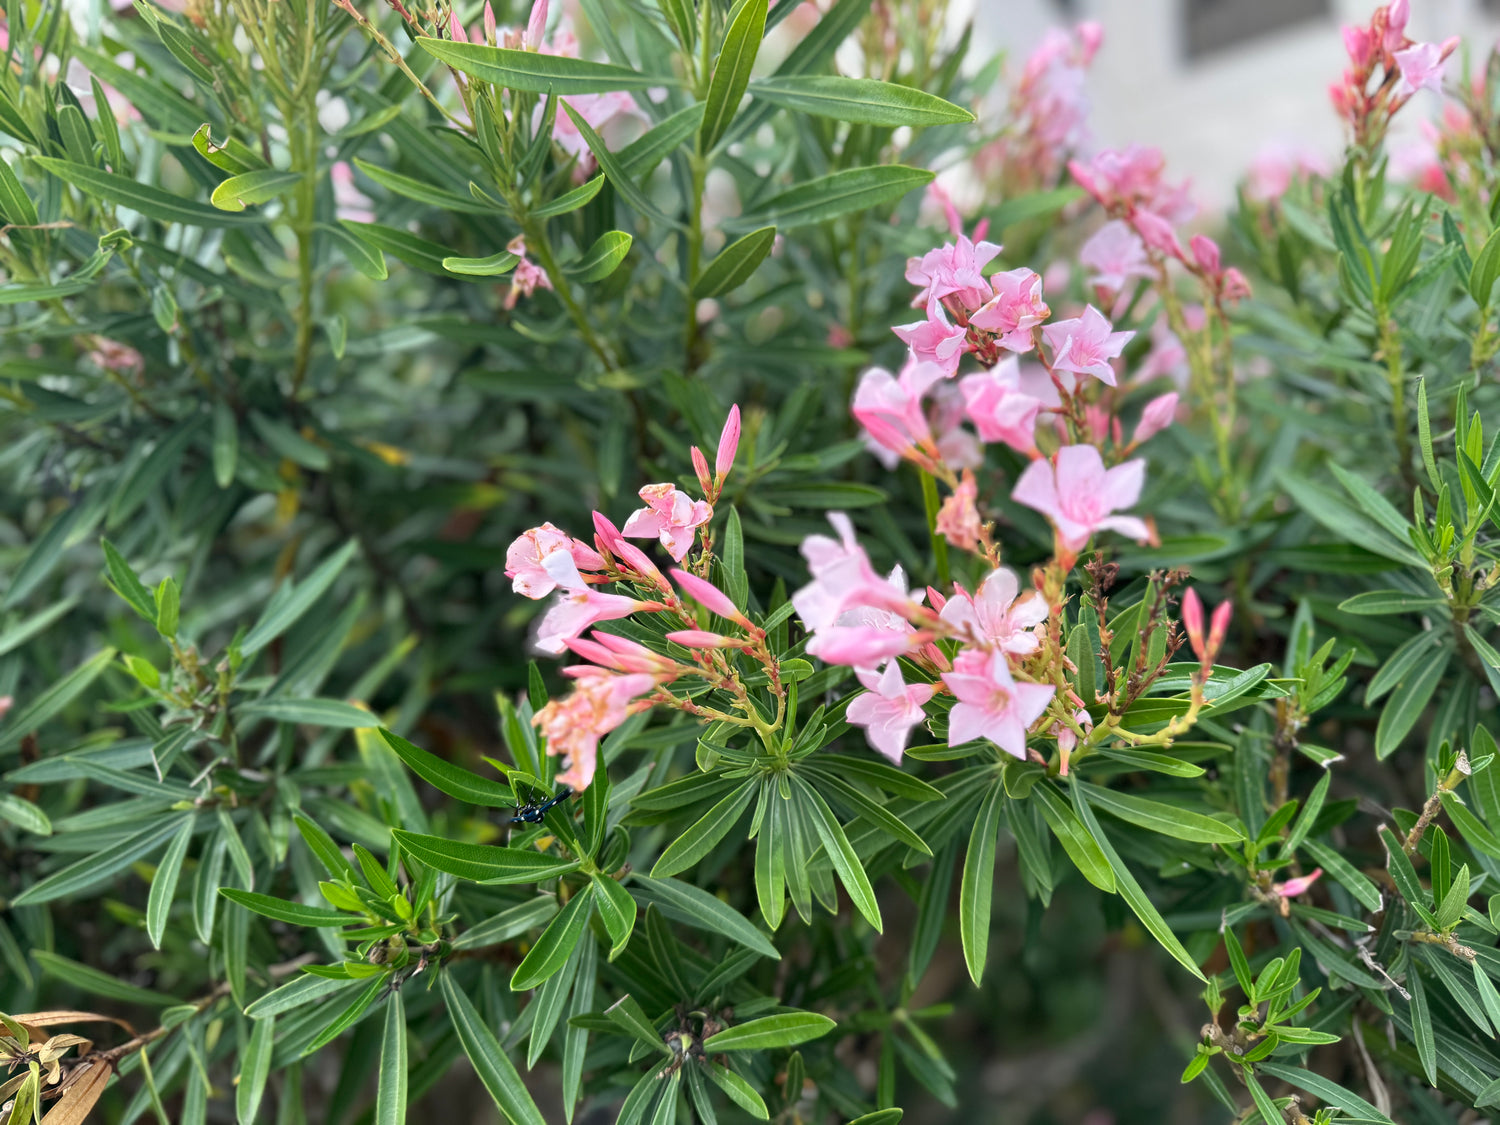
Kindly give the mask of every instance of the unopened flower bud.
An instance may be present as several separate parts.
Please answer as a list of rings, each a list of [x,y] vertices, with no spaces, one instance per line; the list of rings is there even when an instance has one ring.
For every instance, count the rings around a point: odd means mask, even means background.
[[[1205,653],[1203,629],[1203,611],[1201,601],[1194,588],[1189,588],[1184,593],[1181,605],[1181,621],[1187,633],[1191,648],[1201,660],[1205,660]]]
[[[741,434],[741,419],[739,407],[736,403],[731,407],[722,430],[716,454],[715,471],[717,481],[722,481],[727,475],[733,464],[736,456]]]
[[[714,481],[705,456],[697,446],[692,446],[690,452],[691,458],[698,483],[705,497],[714,498]]]
[[[702,649],[714,649],[739,647],[740,642],[723,635],[703,630],[690,629],[666,633],[666,640],[691,648]]]

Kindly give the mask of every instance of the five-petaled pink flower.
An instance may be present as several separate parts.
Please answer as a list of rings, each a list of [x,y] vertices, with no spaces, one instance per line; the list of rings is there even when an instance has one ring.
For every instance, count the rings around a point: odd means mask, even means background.
[[[955,656],[953,671],[942,674],[942,679],[958,701],[949,713],[949,746],[957,746],[981,737],[987,738],[1006,752],[1020,760],[1026,757],[1026,731],[1046,710],[1056,690],[1054,686],[1016,681],[1012,675],[1005,654],[999,651],[965,650]]]
[[[1093,375],[1109,386],[1116,385],[1115,372],[1108,361],[1121,355],[1125,345],[1135,336],[1134,331],[1114,332],[1110,321],[1091,305],[1085,308],[1082,317],[1052,322],[1043,328],[1043,335],[1053,354],[1052,365],[1053,369]]]
[[[561,590],[558,597],[539,622],[536,645],[540,651],[555,655],[564,652],[568,641],[578,638],[584,630],[601,621],[623,618],[639,610],[648,608],[651,604],[626,596],[600,593],[586,587]]]
[[[989,298],[992,287],[980,271],[1002,250],[999,245],[983,241],[975,243],[960,233],[955,243],[947,243],[918,258],[908,259],[905,276],[907,281],[920,288],[912,303],[914,307],[923,308],[931,301],[953,296],[966,309],[977,308]]]
[[[1032,453],[1035,448],[1034,434],[1037,417],[1043,405],[1042,401],[1022,390],[1019,365],[1015,357],[1009,357],[988,372],[964,377],[957,383],[964,400],[966,414],[975,426],[981,439],[986,442],[1001,441],[1020,453]]]
[[[578,666],[565,671],[576,678],[574,691],[564,698],[551,700],[534,716],[533,723],[546,739],[548,756],[562,756],[565,768],[555,779],[579,792],[586,789],[592,782],[596,768],[598,739],[620,725],[630,715],[632,699],[653,689],[656,677],[644,673],[618,674],[593,666]]]
[[[1045,459],[1034,461],[1023,471],[1012,492],[1013,500],[1047,515],[1055,527],[1061,546],[1070,553],[1081,549],[1095,532],[1105,529],[1115,530],[1135,540],[1148,540],[1152,533],[1140,518],[1112,514],[1136,504],[1144,481],[1145,461],[1138,458],[1106,470],[1099,450],[1091,445],[1071,445],[1058,449],[1053,462]]]
[[[569,589],[581,589],[585,585],[578,570],[601,571],[606,564],[600,555],[580,540],[574,539],[550,522],[523,532],[507,548],[505,576],[513,579],[513,591],[531,599],[542,599],[560,586]]]
[[[1009,568],[1001,567],[992,571],[980,585],[977,594],[971,595],[960,587],[947,601],[940,615],[941,620],[967,643],[980,648],[993,649],[1013,655],[1024,656],[1036,652],[1040,645],[1033,628],[1047,619],[1049,612],[1045,599],[1034,589],[1021,594],[1018,577]]]
[[[1116,293],[1124,288],[1132,278],[1150,277],[1151,270],[1142,241],[1126,222],[1116,219],[1105,224],[1086,241],[1079,252],[1079,262],[1092,270],[1088,283]]]
[[[1419,43],[1402,50],[1395,51],[1393,56],[1400,72],[1401,77],[1397,85],[1397,95],[1411,95],[1421,89],[1427,89],[1442,94],[1442,79],[1446,54],[1444,46],[1434,43]]]
[[[906,595],[904,579],[898,568],[889,579],[881,578],[874,570],[864,550],[855,537],[852,524],[844,512],[828,512],[828,519],[841,536],[838,540],[822,535],[811,535],[803,541],[801,552],[808,562],[813,581],[794,593],[791,599],[797,613],[808,629],[817,632],[833,627],[845,611],[861,607],[888,610],[902,615],[913,601]]]
[[[1033,347],[1032,329],[1044,322],[1051,311],[1042,298],[1042,278],[1031,269],[1021,268],[997,273],[991,279],[993,296],[969,318],[973,326],[998,335],[1000,346],[1016,352],[1027,352]]]
[[[657,538],[675,561],[681,561],[693,546],[697,528],[712,518],[714,508],[706,501],[693,499],[670,483],[658,483],[642,487],[638,494],[648,507],[632,512],[621,531],[623,535],[635,538]]]
[[[905,684],[897,662],[892,660],[881,674],[863,668],[856,671],[860,682],[867,690],[856,697],[847,707],[846,718],[849,723],[865,728],[867,742],[895,765],[900,762],[912,728],[925,720],[923,705],[930,700],[935,690],[934,684]]]
[[[934,365],[946,377],[951,377],[956,371],[967,347],[966,330],[949,322],[940,302],[935,299],[927,305],[927,319],[894,327],[893,333],[909,346],[911,354],[917,360]]]

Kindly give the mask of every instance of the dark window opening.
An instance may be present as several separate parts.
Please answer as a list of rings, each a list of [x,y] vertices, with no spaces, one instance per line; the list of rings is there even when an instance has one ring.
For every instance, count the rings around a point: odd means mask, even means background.
[[[1186,54],[1189,59],[1196,59],[1302,23],[1332,17],[1331,0],[1183,0]],[[1493,5],[1498,0],[1486,0]]]

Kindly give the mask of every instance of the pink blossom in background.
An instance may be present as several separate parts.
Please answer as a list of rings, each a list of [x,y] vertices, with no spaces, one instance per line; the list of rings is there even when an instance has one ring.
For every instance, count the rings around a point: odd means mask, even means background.
[[[1180,396],[1175,392],[1168,392],[1151,400],[1144,409],[1132,439],[1132,444],[1138,444],[1147,440],[1168,427],[1173,423]]]
[[[638,494],[647,506],[632,513],[622,529],[622,535],[633,538],[657,538],[675,561],[680,562],[692,547],[696,537],[696,528],[709,521],[713,514],[713,507],[703,499],[696,501],[670,483],[659,483],[642,486]]]
[[[1434,194],[1450,203],[1455,199],[1454,191],[1440,157],[1437,132],[1430,123],[1424,121],[1418,135],[1390,145],[1388,166],[1390,179],[1412,184],[1417,190]]]
[[[934,365],[947,377],[951,377],[957,370],[963,354],[967,349],[966,330],[949,322],[942,305],[936,298],[928,303],[926,320],[892,328],[895,335],[908,345],[913,356],[920,361]]]
[[[930,201],[940,208],[949,232],[953,237],[961,237],[963,233],[963,222],[950,193],[936,179],[927,186],[923,204]]]
[[[527,258],[524,237],[518,234],[506,247],[507,251],[518,256],[520,260],[512,270],[510,287],[503,303],[506,309],[513,309],[521,295],[530,298],[537,288],[552,289],[552,284],[546,272]]]
[[[883,579],[874,570],[864,550],[855,537],[852,524],[844,512],[829,512],[828,519],[840,536],[838,540],[822,535],[807,536],[800,549],[809,566],[812,581],[793,594],[791,600],[798,615],[809,630],[816,632],[835,626],[844,611],[859,608],[881,609],[900,614],[912,603],[905,591],[905,580],[898,567],[888,579]]]
[[[375,218],[372,200],[361,192],[355,184],[352,166],[342,160],[331,165],[330,174],[335,204],[335,214],[338,219],[360,222],[373,222]]]
[[[1021,268],[997,273],[990,279],[993,295],[972,315],[970,322],[973,326],[999,335],[1001,346],[1016,352],[1027,352],[1033,347],[1032,329],[1042,323],[1051,313],[1042,299],[1042,282],[1040,276],[1030,269]]]
[[[1084,243],[1079,254],[1079,262],[1092,271],[1088,279],[1089,283],[1117,293],[1132,279],[1150,277],[1152,272],[1143,243],[1126,222],[1116,219],[1105,224]]]
[[[1070,445],[1057,450],[1054,463],[1045,459],[1034,461],[1023,471],[1012,492],[1013,500],[1048,515],[1065,550],[1077,552],[1099,530],[1113,530],[1140,541],[1150,539],[1150,528],[1138,517],[1113,515],[1116,511],[1133,506],[1138,501],[1144,479],[1145,461],[1138,458],[1106,470],[1099,450],[1091,445]]]
[[[981,737],[986,738],[1017,759],[1026,758],[1026,731],[1045,711],[1055,692],[1054,686],[1014,681],[1004,652],[967,650],[955,656],[953,670],[942,675],[942,679],[958,701],[949,712],[949,746],[957,746]]]
[[[547,755],[563,758],[565,769],[556,775],[556,781],[579,791],[587,789],[596,771],[598,739],[620,725],[630,714],[629,703],[635,698],[652,690],[656,682],[655,676],[640,673],[620,675],[602,669],[586,667],[567,670],[576,677],[574,689],[566,698],[550,700],[533,718],[533,723],[545,738]]]
[[[550,523],[524,531],[507,548],[505,576],[512,579],[514,592],[531,599],[542,599],[559,587],[578,589],[585,585],[578,570],[601,571],[605,565],[603,558],[591,548]]]
[[[1009,357],[988,372],[967,376],[959,381],[958,386],[964,400],[966,413],[975,426],[981,439],[986,442],[1001,441],[1021,453],[1032,453],[1035,448],[1035,424],[1043,402],[1022,390],[1019,364],[1014,357]]]
[[[1446,54],[1444,46],[1432,43],[1420,43],[1411,47],[1394,52],[1394,58],[1401,74],[1396,90],[1398,95],[1409,96],[1421,89],[1427,89],[1442,95],[1442,79]]]
[[[1116,386],[1116,378],[1109,360],[1119,357],[1125,346],[1135,335],[1134,331],[1114,332],[1110,321],[1089,304],[1080,317],[1051,323],[1043,327],[1043,336],[1053,353],[1052,368],[1084,375],[1093,375],[1109,386]]]
[[[934,531],[941,536],[951,545],[960,550],[976,551],[981,543],[982,525],[977,507],[977,483],[972,471],[965,471],[959,485],[943,502],[936,517]]]
[[[992,648],[1011,655],[1024,656],[1037,651],[1040,642],[1032,630],[1048,618],[1049,610],[1044,598],[1033,589],[1022,593],[1016,573],[1001,566],[991,572],[972,596],[960,588],[949,598],[940,615],[941,621],[970,644],[985,649]]]
[[[1170,223],[1177,224],[1190,220],[1198,210],[1188,194],[1187,184],[1169,184],[1164,180],[1165,160],[1160,150],[1153,147],[1135,144],[1119,150],[1102,150],[1086,163],[1077,159],[1069,163],[1069,169],[1076,181],[1103,206],[1110,210],[1132,212],[1137,209],[1147,210]]]
[[[846,718],[849,723],[865,728],[867,740],[871,747],[895,764],[899,765],[912,728],[925,720],[923,705],[930,700],[936,688],[931,684],[905,684],[897,661],[891,661],[881,673],[859,668],[856,673],[860,682],[867,690],[855,698],[847,707]]]
[[[857,387],[851,409],[854,417],[877,444],[895,453],[902,454],[916,446],[930,443],[931,437],[918,395],[884,368],[871,368],[864,373]]]
[[[1281,198],[1298,176],[1327,176],[1330,172],[1328,162],[1322,155],[1307,146],[1292,142],[1273,142],[1261,149],[1250,165],[1246,183],[1246,194],[1250,199],[1266,202],[1272,202]]]
[[[86,357],[100,368],[123,375],[137,375],[144,369],[144,360],[140,352],[132,346],[101,336],[96,335],[86,338],[90,349]]]
[[[907,281],[920,288],[912,303],[913,307],[926,308],[931,301],[953,296],[964,308],[977,308],[990,298],[992,289],[980,270],[1002,250],[999,245],[983,241],[976,243],[960,233],[954,243],[947,243],[917,258],[908,259],[905,276]]]
[[[955,382],[943,381],[932,387],[929,423],[938,455],[943,464],[954,470],[978,468],[984,461],[983,446],[977,437],[963,425],[967,416],[963,396]]]
[[[1152,346],[1143,361],[1136,367],[1132,382],[1142,384],[1162,376],[1168,376],[1181,388],[1185,388],[1189,377],[1186,351],[1177,335],[1172,331],[1165,317],[1158,317],[1153,324],[1150,336]],[[1201,306],[1196,306],[1200,322],[1203,314]]]

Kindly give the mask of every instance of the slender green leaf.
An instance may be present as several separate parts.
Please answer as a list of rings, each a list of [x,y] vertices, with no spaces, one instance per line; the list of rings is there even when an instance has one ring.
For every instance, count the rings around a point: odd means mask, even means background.
[[[416,43],[440,61],[470,76],[508,89],[539,94],[568,95],[609,92],[620,90],[643,90],[676,84],[673,80],[658,73],[645,74],[623,67],[566,56],[456,42],[419,36]]]
[[[711,1036],[703,1042],[704,1049],[710,1053],[738,1050],[761,1050],[795,1046],[824,1036],[836,1026],[836,1022],[826,1016],[809,1012],[787,1012],[748,1021]]]
[[[995,858],[1000,817],[1005,795],[1003,785],[997,782],[990,787],[972,829],[963,869],[959,905],[959,922],[962,947],[969,974],[976,985],[980,984],[986,963],[990,930]]]
[[[743,0],[735,9],[718,56],[704,101],[705,109],[698,135],[698,152],[709,152],[724,134],[736,114],[749,83],[752,70],[764,32],[768,11],[768,0]]]
[[[784,108],[853,123],[895,127],[969,123],[975,120],[972,113],[939,97],[914,88],[877,80],[825,75],[770,77],[754,82],[749,89],[753,97]]]

